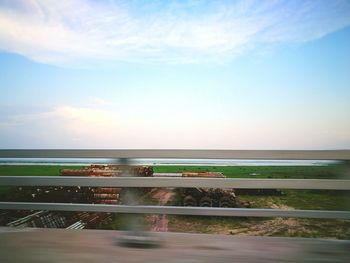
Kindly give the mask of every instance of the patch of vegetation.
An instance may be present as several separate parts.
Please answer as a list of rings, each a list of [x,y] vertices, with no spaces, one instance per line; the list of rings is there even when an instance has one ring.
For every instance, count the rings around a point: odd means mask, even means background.
[[[58,176],[60,169],[79,169],[85,166],[73,166],[39,165],[0,165],[0,176]],[[4,196],[9,194],[13,194],[17,192],[17,187],[8,187],[0,186],[0,197],[2,200]]]
[[[342,167],[335,165],[330,165],[328,166],[154,166],[154,172],[159,173],[180,173],[184,171],[199,172],[221,172],[228,178],[278,178],[301,179],[337,179],[342,172]]]
[[[291,218],[241,218],[209,217],[187,216],[168,216],[169,222],[169,231],[176,232],[198,233],[217,234],[243,235],[258,236],[273,236],[294,237],[317,238],[327,238],[350,239],[350,220],[313,219]]]
[[[40,165],[0,165],[0,176],[58,176],[61,169],[77,169],[85,167],[83,166],[72,166]]]
[[[299,209],[322,210],[350,210],[348,201],[350,200],[350,191],[341,191],[309,190],[283,190],[284,195],[280,196],[265,196],[243,195],[239,196],[240,200],[245,201],[249,201],[252,205],[253,208],[288,208]]]

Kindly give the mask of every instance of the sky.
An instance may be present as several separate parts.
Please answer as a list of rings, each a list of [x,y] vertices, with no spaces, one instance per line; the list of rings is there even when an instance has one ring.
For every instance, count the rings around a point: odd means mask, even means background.
[[[186,149],[350,149],[350,1],[305,0],[301,1],[196,1],[159,1],[29,0],[0,0],[0,148],[45,148]]]

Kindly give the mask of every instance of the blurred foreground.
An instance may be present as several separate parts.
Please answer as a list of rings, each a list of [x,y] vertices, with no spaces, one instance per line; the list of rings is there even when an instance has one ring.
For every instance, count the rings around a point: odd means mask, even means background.
[[[260,237],[242,237],[222,235],[191,234],[175,233],[155,233],[151,234],[161,241],[161,248],[126,248],[118,245],[118,239],[123,233],[118,231],[84,230],[34,229],[22,228],[24,229],[0,228],[0,262],[78,262],[150,262],[154,263],[161,262],[280,262],[348,262],[350,255],[350,241],[292,238]]]

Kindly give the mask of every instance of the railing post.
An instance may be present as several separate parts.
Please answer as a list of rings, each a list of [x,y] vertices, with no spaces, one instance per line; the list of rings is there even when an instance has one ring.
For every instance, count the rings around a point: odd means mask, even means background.
[[[132,215],[127,214],[125,216],[127,224],[127,230],[125,234],[118,238],[118,243],[122,246],[130,247],[151,248],[160,246],[160,242],[157,238],[146,231],[146,227],[141,219],[141,215],[136,214]],[[123,192],[122,200],[125,205],[139,205],[139,199],[137,191],[137,188],[126,188]],[[119,161],[122,171],[121,176],[126,177],[130,177],[134,176],[130,173],[130,160],[126,158],[120,158]]]
[[[350,160],[345,160],[347,161],[343,161],[343,166],[344,168],[341,174],[341,178],[339,179],[350,180]],[[347,211],[350,211],[350,195],[346,195],[345,203],[346,201],[345,207]]]

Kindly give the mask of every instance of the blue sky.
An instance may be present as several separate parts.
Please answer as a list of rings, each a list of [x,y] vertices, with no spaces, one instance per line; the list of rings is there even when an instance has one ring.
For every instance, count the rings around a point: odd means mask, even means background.
[[[0,148],[187,148],[210,149],[344,149],[350,146],[350,1],[90,1],[86,0],[66,1],[13,0],[0,2]]]

